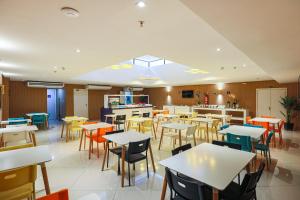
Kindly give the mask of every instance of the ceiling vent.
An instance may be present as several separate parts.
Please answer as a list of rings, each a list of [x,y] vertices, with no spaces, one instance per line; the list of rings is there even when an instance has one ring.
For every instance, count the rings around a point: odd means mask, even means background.
[[[43,88],[58,88],[56,89],[62,88],[64,87],[64,83],[58,82],[51,82],[35,81],[27,81],[27,85],[28,87]]]
[[[108,90],[112,89],[112,86],[106,85],[100,85],[88,84],[87,86],[86,84],[86,89],[91,90]]]

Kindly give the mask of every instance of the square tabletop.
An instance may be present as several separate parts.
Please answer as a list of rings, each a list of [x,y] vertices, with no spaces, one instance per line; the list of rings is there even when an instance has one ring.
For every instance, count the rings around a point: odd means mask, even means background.
[[[156,117],[163,118],[173,118],[180,117],[178,115],[174,114],[157,114]]]
[[[0,128],[0,134],[15,133],[20,132],[24,132],[37,131],[38,129],[36,125],[29,125],[31,126],[23,125],[19,125],[21,126],[17,126],[2,128]]]
[[[173,123],[164,123],[166,124],[162,124],[161,127],[166,128],[174,129],[179,130],[184,130],[190,127],[195,126],[190,124]]]
[[[74,117],[66,117],[61,119],[65,122],[80,121],[86,121],[89,119],[85,117],[72,116]]]
[[[99,123],[92,124],[80,125],[80,127],[89,131],[98,130],[96,129],[103,128],[109,128],[115,126],[114,124],[111,124],[103,122],[99,122]]]
[[[281,119],[277,118],[266,118],[260,117],[256,117],[252,119],[251,120],[251,121],[262,122],[268,122],[272,124],[277,124],[281,122]]]
[[[125,131],[127,132],[118,133],[107,135],[101,136],[104,138],[118,144],[119,145],[126,145],[130,143],[131,142],[135,142],[145,140],[151,138],[151,136],[134,131]]]
[[[196,117],[198,118],[192,118],[191,121],[197,122],[212,123],[214,123],[212,122],[216,119],[206,118],[200,118]]]
[[[199,145],[188,150],[166,159],[158,162],[163,166],[192,178],[208,185],[219,190],[224,190],[228,185],[247,165],[250,161],[254,158],[255,154],[248,152],[233,149],[226,147],[219,146],[208,143],[203,143]]]
[[[44,115],[48,116],[48,113],[27,113],[26,115],[30,117],[34,116],[35,115]]]
[[[254,139],[259,139],[263,134],[266,130],[265,128],[250,127],[246,126],[232,125],[222,130],[218,131],[218,133],[225,134],[229,133],[242,136],[249,136]]]
[[[52,157],[50,153],[49,147],[47,145],[43,145],[41,146],[32,147],[28,148],[25,148],[13,150],[0,152],[0,171],[4,171],[14,169],[31,165],[38,164],[50,161],[52,160]]]
[[[32,122],[31,119],[17,119],[13,120],[9,120],[1,121],[1,124],[6,125],[8,125],[10,123],[15,123],[22,122],[31,123]]]
[[[153,118],[147,117],[132,117],[127,120],[127,121],[138,122],[136,123],[141,123],[148,120],[153,120]]]

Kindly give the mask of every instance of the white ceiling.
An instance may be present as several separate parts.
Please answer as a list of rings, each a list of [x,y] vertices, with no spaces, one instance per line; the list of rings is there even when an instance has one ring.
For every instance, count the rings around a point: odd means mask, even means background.
[[[147,86],[196,84],[223,82],[233,82],[277,79],[276,72],[283,71],[275,65],[273,71],[256,57],[246,51],[226,36],[222,31],[218,32],[199,15],[198,10],[191,10],[179,0],[146,0],[146,8],[139,8],[135,6],[136,0],[124,0],[120,1],[114,0],[107,1],[101,0],[53,0],[49,1],[33,0],[22,1],[14,0],[0,0],[0,71],[14,79],[25,80],[62,81],[69,83],[96,83],[118,85],[138,85]],[[151,55],[176,62],[157,69],[162,82],[153,85],[153,82],[145,82],[139,83],[138,76],[139,70],[135,67],[125,70],[112,70],[110,66],[144,55]],[[70,6],[80,11],[80,18],[66,18],[59,10],[64,6]],[[185,69],[197,68],[210,72],[207,74],[188,74]],[[266,56],[275,63],[277,54],[272,55],[266,54],[260,54],[261,59]],[[280,58],[280,62],[285,63],[289,66],[289,57]],[[143,29],[138,24],[139,20],[145,20]],[[191,3],[187,6],[193,6],[194,1],[182,1]],[[75,52],[77,48],[81,50],[80,54]],[[292,62],[299,64],[299,59]],[[206,14],[204,19],[209,21]],[[215,51],[221,47],[221,51]],[[224,66],[224,70],[219,69]]]

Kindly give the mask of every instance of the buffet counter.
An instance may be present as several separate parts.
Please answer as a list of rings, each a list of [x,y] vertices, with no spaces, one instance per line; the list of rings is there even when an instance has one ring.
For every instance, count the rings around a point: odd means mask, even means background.
[[[130,107],[132,106],[127,107],[129,106],[124,107],[112,108],[112,113],[119,115],[126,115],[126,117],[127,119],[131,117],[132,115],[132,113],[138,112],[140,114],[146,113],[150,113],[150,116],[152,116],[152,112],[153,108],[152,105],[148,105],[146,106],[134,106]]]

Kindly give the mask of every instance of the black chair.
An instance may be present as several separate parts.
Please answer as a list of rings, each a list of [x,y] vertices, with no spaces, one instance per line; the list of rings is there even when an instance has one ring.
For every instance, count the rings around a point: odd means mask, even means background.
[[[176,155],[177,154],[192,148],[191,144],[189,143],[184,145],[183,145],[172,150],[171,153],[172,151],[172,156]]]
[[[191,179],[187,180],[185,178],[177,176],[167,168],[165,168],[166,177],[168,185],[170,189],[170,199],[173,200],[198,200],[211,199],[212,195],[211,190],[205,189],[205,185],[201,183],[196,181],[192,181]]]
[[[118,175],[120,175],[120,160],[122,152],[122,147],[118,146],[120,147],[116,147],[110,148],[110,144],[112,144],[112,141],[107,141],[108,154],[107,155],[107,167],[108,169],[109,161],[109,152],[110,152],[118,156]],[[106,132],[106,135],[116,134],[117,133],[121,133],[125,131],[123,130],[118,130],[116,131]]]
[[[146,112],[148,113],[143,113],[142,116],[146,118],[150,117],[150,112]]]
[[[238,150],[241,150],[241,145],[239,144],[231,143],[222,141],[218,141],[214,140],[213,139],[212,144],[220,146],[226,146],[226,147]],[[240,185],[240,174],[238,174],[238,182]]]
[[[140,116],[139,111],[132,111],[132,116]]]
[[[122,127],[120,127],[122,123],[124,127],[125,126],[126,116],[127,115],[117,115],[116,118],[115,123],[117,126],[119,131],[121,128]]]
[[[231,182],[224,190],[220,192],[220,199],[233,200],[250,200],[257,199],[256,192],[256,188],[258,181],[259,181],[265,167],[265,163],[261,161],[258,171],[253,173],[247,174],[245,176],[241,185],[238,184],[234,182]]]
[[[147,176],[149,178],[148,159],[148,154],[147,154],[150,142],[150,138],[145,140],[136,142],[130,142],[128,146],[128,150],[126,152],[125,156],[125,160],[128,164],[128,172],[129,186],[131,185],[130,176],[130,164],[133,164],[133,168],[135,171],[135,163],[144,160],[146,160]],[[145,151],[145,155],[144,153]]]

